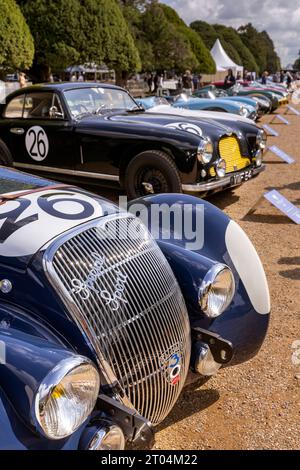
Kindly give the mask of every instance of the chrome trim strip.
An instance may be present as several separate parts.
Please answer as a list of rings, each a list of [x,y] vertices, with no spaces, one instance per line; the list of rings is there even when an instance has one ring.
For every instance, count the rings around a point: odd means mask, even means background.
[[[97,179],[120,182],[119,176],[99,173],[89,172],[76,170],[72,170],[60,168],[43,166],[15,162],[13,167],[23,169],[53,173],[62,174],[73,176],[88,177],[86,178]]]
[[[231,185],[230,181],[232,176],[241,173],[246,170],[242,170],[242,171],[234,173],[229,176],[225,176],[224,178],[220,179],[207,183],[185,184],[182,185],[182,189],[183,191],[199,193],[217,189],[220,189],[226,186],[231,186],[233,187],[235,185]],[[265,165],[260,166],[262,167],[253,168],[253,176],[255,176],[261,172],[265,170]]]
[[[12,128],[11,127],[10,132],[17,135],[21,135],[25,133],[23,132],[25,132],[23,128]]]

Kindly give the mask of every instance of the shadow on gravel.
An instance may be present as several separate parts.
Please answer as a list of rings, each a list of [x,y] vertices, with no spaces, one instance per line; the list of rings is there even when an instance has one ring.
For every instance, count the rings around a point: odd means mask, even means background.
[[[283,271],[279,271],[279,273],[282,277],[287,278],[293,280],[300,280],[300,268],[296,268],[292,270]]]
[[[283,277],[294,280],[300,280],[300,268],[294,268],[296,269],[292,269],[283,271],[279,271],[279,274]],[[286,266],[296,265],[300,266],[300,258],[299,256],[297,257],[283,257],[279,259],[278,264],[281,265],[288,265]]]
[[[253,214],[249,214],[244,216],[241,220],[246,221],[259,223],[263,223],[276,225],[277,224],[294,225],[294,222],[290,220],[287,216],[281,215],[273,215]]]
[[[157,427],[158,431],[162,430],[174,424],[208,408],[218,401],[220,396],[217,390],[211,389],[195,389],[195,387],[191,385],[186,388],[170,414],[164,421],[164,422]]]
[[[269,187],[265,188],[267,192],[268,191],[275,189],[279,191],[284,189],[288,189],[298,191],[300,191],[300,182],[293,182],[289,184],[288,184],[278,187]]]
[[[291,265],[300,265],[300,256],[298,257],[283,257],[279,259],[278,264]]]
[[[287,165],[286,164],[286,162],[282,161],[272,160],[264,160],[264,163],[268,165],[271,164]]]
[[[216,194],[206,196],[206,199],[212,204],[213,204],[222,210],[235,203],[241,198],[232,192],[234,191],[232,190],[225,190],[227,191],[220,192]]]

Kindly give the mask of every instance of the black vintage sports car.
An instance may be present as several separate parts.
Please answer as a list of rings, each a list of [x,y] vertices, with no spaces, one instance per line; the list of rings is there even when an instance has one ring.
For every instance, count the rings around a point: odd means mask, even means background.
[[[0,164],[13,166],[25,170],[74,182],[99,183],[103,180],[119,183],[131,198],[153,193],[186,191],[204,193],[238,185],[263,171],[260,130],[250,124],[248,132],[238,133],[230,127],[213,121],[144,112],[124,89],[111,85],[91,83],[61,83],[34,86],[19,90],[9,95],[6,104],[0,106]]]

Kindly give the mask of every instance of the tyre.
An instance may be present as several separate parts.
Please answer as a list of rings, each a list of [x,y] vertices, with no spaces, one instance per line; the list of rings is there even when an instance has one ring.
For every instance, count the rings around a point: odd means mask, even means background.
[[[1,139],[0,142],[0,165],[5,166],[13,166],[13,161],[12,156],[10,151],[6,145]]]
[[[182,183],[176,166],[171,157],[164,152],[153,150],[149,150],[136,155],[129,163],[126,169],[124,181],[128,198],[132,199],[144,196],[150,194],[182,192]]]

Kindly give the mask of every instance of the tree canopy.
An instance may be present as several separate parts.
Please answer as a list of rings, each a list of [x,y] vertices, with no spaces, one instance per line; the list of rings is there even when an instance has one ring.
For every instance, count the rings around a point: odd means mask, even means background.
[[[99,64],[104,62],[109,66],[115,67],[116,71],[133,72],[140,68],[140,62],[139,55],[128,27],[116,0],[66,0],[38,0],[32,1],[20,0],[24,15],[30,27],[36,46],[33,71],[38,79],[46,79],[52,69],[59,70],[76,63],[95,62]]]
[[[177,12],[172,8],[166,5],[162,4],[161,6],[168,21],[175,26],[177,30],[181,32],[186,38],[189,41],[190,47],[198,63],[194,71],[205,73],[215,73],[216,69],[215,63],[211,56],[210,52],[204,43],[202,39],[194,30],[187,26],[183,20],[179,16]]]
[[[202,40],[184,22],[178,15],[175,10],[168,6],[155,1],[131,0],[119,0],[123,7],[123,13],[130,27],[131,32],[134,37],[141,56],[143,70],[157,70],[162,71],[171,69],[180,72],[188,68],[197,71],[205,73],[213,73],[215,70],[215,64]]]
[[[207,48],[211,49],[217,39],[219,39],[225,51],[232,60],[239,65],[243,65],[246,70],[260,72],[267,70],[272,73],[280,69],[280,60],[275,50],[273,42],[266,31],[258,32],[251,23],[240,27],[237,31],[233,28],[218,24],[212,25],[199,20],[191,23],[191,27],[203,40]]]
[[[20,69],[25,69],[31,66],[33,60],[34,50],[34,46],[33,39],[28,26],[20,9],[14,0],[0,0],[0,64],[3,68]]]
[[[266,70],[272,73],[275,72],[281,68],[280,60],[275,50],[273,42],[266,31],[258,32],[256,28],[250,23],[240,27],[238,30],[240,37],[245,45],[251,52],[254,57],[259,68],[259,71],[262,72]]]

